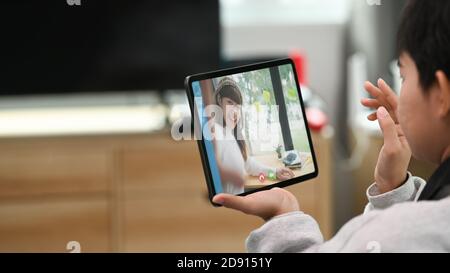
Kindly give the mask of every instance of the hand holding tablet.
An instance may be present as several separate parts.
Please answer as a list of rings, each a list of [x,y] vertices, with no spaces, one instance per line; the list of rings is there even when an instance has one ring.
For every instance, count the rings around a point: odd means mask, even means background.
[[[186,78],[186,85],[197,137],[204,170],[209,192],[210,200],[217,194],[224,193],[241,196],[275,187],[282,187],[317,177],[318,170],[297,77],[293,63],[289,58],[264,63],[224,70],[190,76]]]

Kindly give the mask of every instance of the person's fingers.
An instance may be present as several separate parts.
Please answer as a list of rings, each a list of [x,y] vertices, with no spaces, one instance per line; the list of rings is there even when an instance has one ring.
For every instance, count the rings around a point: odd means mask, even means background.
[[[216,195],[215,195],[212,200],[214,203],[222,205],[223,204],[225,199],[226,199],[228,194],[221,193]]]
[[[379,102],[380,106],[384,106],[389,111],[393,110],[395,109],[385,97],[385,93],[378,87],[374,85],[368,81],[367,80],[364,84],[364,87],[367,92],[376,100]],[[386,86],[388,85],[386,84],[385,84]]]
[[[284,167],[280,169],[277,176],[278,176],[279,179],[284,180],[290,179],[290,178],[294,177],[294,174],[292,170],[288,168]]]
[[[364,84],[364,88],[372,97],[377,99],[378,98],[383,95],[380,89],[376,86],[371,83],[372,82],[366,81]]]
[[[383,133],[384,143],[384,145],[388,151],[393,151],[394,147],[397,147],[399,144],[398,136],[397,127],[390,115],[384,107],[380,107],[377,111],[377,116],[380,127]]]
[[[373,121],[377,120],[377,114],[378,113],[374,112],[372,113],[368,115],[367,114],[367,119],[371,121]],[[394,116],[395,118],[395,114],[393,112],[389,112],[389,113],[396,124],[398,124],[397,119],[393,118]]]
[[[287,168],[285,169],[287,174],[288,174],[289,177],[293,177],[294,175],[294,173],[291,169]]]
[[[212,200],[214,203],[222,205],[225,207],[241,211],[245,213],[250,213],[252,210],[252,205],[246,197],[239,196],[228,194],[219,194],[215,196],[214,196]]]
[[[388,112],[395,123],[397,124],[398,122],[396,111],[398,104],[398,98],[395,92],[391,88],[383,79],[379,79],[376,86],[371,83],[367,81],[364,83],[364,87],[366,90],[373,98],[365,98],[361,99],[361,104],[366,107],[373,109],[377,109],[383,105]],[[368,114],[367,119],[373,121],[377,120],[376,112]]]
[[[378,87],[369,82],[365,82],[364,87],[369,94],[374,98],[376,99],[388,109],[386,110],[394,110],[397,108],[398,104],[398,98],[396,94],[392,89],[384,80],[380,78],[377,82]]]
[[[376,99],[383,105],[390,107],[388,104],[388,103],[384,97],[384,93],[381,91],[379,87],[372,84],[371,82],[367,81],[364,84],[364,89],[366,89],[367,93],[369,93],[372,97]]]
[[[373,121],[377,120],[377,113],[375,112],[372,113],[367,116],[367,118],[368,120]]]
[[[292,177],[288,174],[281,174],[279,177],[279,179],[283,181],[291,178]]]
[[[362,99],[361,100],[361,104],[366,107],[374,109],[376,109],[381,106],[382,106],[379,102],[379,101],[375,99],[364,98]]]
[[[384,95],[384,97],[393,110],[396,110],[398,105],[398,98],[396,94],[392,89],[384,80],[380,78],[378,81],[378,86],[380,90]]]
[[[397,112],[398,102],[398,98],[396,94],[391,88],[384,80],[380,79],[378,81],[378,85],[380,89],[383,94],[384,99],[386,100],[388,105],[387,109],[395,123],[398,124],[398,120],[396,110]]]

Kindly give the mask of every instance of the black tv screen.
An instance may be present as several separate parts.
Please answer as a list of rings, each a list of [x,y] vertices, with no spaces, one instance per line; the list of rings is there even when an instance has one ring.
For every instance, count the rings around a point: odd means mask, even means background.
[[[55,0],[35,1],[9,0],[1,2],[0,13],[0,76],[0,95],[11,95],[71,92],[133,90],[159,90],[183,88],[185,75],[217,69],[220,59],[220,44],[219,5],[218,0],[135,0],[131,1],[69,0]]]

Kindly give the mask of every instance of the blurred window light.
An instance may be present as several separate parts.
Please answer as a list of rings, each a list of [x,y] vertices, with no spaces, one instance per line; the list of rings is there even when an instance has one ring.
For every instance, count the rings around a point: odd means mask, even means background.
[[[65,135],[85,135],[119,133],[147,133],[163,129],[165,125],[166,111],[165,107],[161,105],[156,107],[144,106],[113,106],[93,107],[47,108],[25,109],[11,109],[0,111],[0,137],[17,137],[40,136]]]
[[[154,93],[141,92],[126,94],[119,93],[85,94],[68,94],[59,96],[47,95],[3,98],[0,102],[0,138],[7,137],[65,135],[85,135],[119,133],[147,133],[160,130],[166,126],[167,108]]]
[[[221,14],[220,13],[222,26],[249,25],[272,24],[306,24],[329,23],[342,23],[346,21],[349,15],[352,2],[351,0],[220,0]]]

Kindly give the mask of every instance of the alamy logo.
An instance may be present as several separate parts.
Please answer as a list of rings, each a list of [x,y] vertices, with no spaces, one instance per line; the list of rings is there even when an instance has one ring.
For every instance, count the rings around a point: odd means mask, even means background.
[[[66,248],[69,252],[70,253],[81,253],[81,244],[77,241],[70,241],[66,244]]]
[[[80,6],[81,4],[81,0],[66,0],[67,4],[70,6]]]
[[[381,4],[381,0],[366,0],[366,3],[371,6],[375,6],[373,5],[380,6]]]
[[[372,241],[368,242],[366,246],[366,250],[370,253],[381,253],[381,244],[377,241]]]

